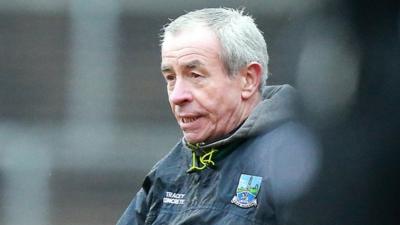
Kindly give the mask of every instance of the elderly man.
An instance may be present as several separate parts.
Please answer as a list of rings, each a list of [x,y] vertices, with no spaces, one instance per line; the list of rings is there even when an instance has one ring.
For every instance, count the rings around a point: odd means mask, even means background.
[[[261,33],[250,16],[244,15],[242,11],[230,9],[217,8],[193,11],[179,17],[165,27],[161,47],[162,56],[161,71],[166,81],[169,101],[173,113],[183,133],[183,138],[162,160],[157,163],[146,177],[141,188],[118,222],[118,225],[157,224],[285,224],[290,218],[287,203],[299,196],[306,188],[315,171],[315,146],[312,138],[302,126],[295,122],[294,91],[289,85],[279,86],[266,86],[268,57],[266,44]]]

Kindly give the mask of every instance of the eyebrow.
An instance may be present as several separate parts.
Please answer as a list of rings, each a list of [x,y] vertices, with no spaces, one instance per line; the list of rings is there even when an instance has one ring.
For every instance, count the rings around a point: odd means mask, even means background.
[[[194,69],[199,66],[204,66],[204,62],[203,64],[202,62],[198,60],[195,60],[191,61],[185,64],[184,66],[188,69]]]
[[[166,73],[167,72],[171,72],[173,70],[171,66],[167,65],[161,65],[161,72]]]
[[[194,69],[200,66],[204,66],[204,63],[200,62],[202,61],[197,60],[193,60],[188,62],[183,65],[185,68],[186,69]],[[161,72],[165,73],[173,71],[173,70],[172,66],[168,65],[161,65]]]

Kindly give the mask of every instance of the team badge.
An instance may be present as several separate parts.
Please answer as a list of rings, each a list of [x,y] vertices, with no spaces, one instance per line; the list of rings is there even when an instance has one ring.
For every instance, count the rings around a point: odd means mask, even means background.
[[[260,189],[261,184],[262,180],[262,177],[243,174],[241,174],[238,186],[236,190],[236,194],[231,201],[231,203],[233,203],[240,207],[245,208],[256,207],[257,205],[257,201],[256,197]]]

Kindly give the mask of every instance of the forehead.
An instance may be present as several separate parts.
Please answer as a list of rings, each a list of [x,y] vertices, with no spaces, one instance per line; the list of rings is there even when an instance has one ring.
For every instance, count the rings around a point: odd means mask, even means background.
[[[201,61],[211,59],[218,59],[220,55],[221,49],[218,39],[214,32],[207,28],[203,27],[198,27],[191,29],[182,31],[176,34],[166,34],[161,50],[162,64],[169,63],[173,61],[190,60],[197,59]]]

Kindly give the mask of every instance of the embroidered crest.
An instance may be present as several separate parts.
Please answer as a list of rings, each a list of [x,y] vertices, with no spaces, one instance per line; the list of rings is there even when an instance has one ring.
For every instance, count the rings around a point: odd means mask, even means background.
[[[238,186],[236,192],[236,194],[231,201],[231,203],[233,203],[239,206],[240,207],[245,208],[256,207],[257,205],[257,201],[256,197],[260,189],[261,184],[262,180],[262,177],[243,174],[241,174]]]

